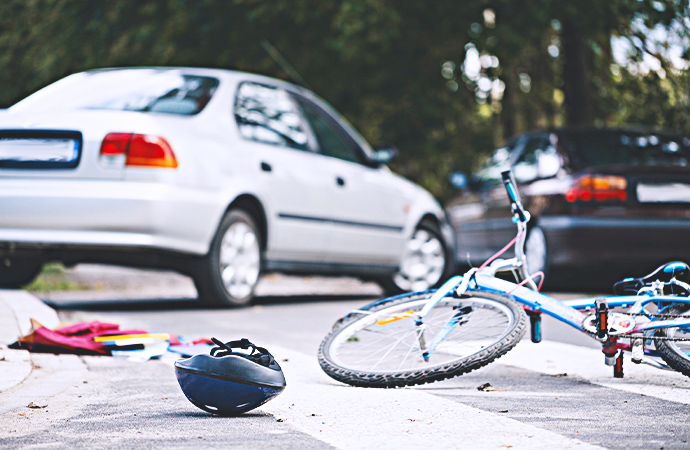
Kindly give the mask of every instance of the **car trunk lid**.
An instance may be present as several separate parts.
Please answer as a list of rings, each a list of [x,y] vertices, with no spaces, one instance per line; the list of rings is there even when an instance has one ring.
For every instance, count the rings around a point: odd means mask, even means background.
[[[85,179],[124,179],[126,171],[125,158],[103,157],[101,148],[107,135],[114,133],[138,134],[144,136],[161,136],[160,121],[154,122],[146,113],[115,111],[91,110],[81,110],[58,113],[39,113],[3,114],[0,118],[0,177],[7,178],[62,178]]]

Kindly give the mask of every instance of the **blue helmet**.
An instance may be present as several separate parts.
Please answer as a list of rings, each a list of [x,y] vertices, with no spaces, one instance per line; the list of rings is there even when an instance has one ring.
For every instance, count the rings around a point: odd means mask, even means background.
[[[176,375],[182,391],[191,403],[203,410],[217,415],[230,416],[237,415],[255,408],[274,398],[284,390],[286,383],[282,370],[271,354],[265,348],[257,347],[246,339],[224,343],[212,337],[216,346],[211,350],[210,355],[197,355],[185,360],[175,361]],[[251,353],[236,352],[232,349],[251,349]]]

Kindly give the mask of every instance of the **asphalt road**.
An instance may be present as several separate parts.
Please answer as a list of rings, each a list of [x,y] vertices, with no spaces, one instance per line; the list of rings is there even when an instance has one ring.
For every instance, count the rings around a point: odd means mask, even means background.
[[[224,341],[244,337],[270,349],[284,369],[289,385],[281,397],[239,418],[217,418],[195,408],[182,396],[171,365],[176,358],[169,354],[157,361],[133,362],[118,358],[36,355],[40,369],[0,404],[0,448],[42,448],[51,446],[82,448],[197,448],[415,448],[420,447],[443,448],[690,448],[690,427],[687,422],[690,402],[690,379],[679,374],[625,362],[626,378],[614,379],[595,341],[551,320],[544,320],[544,342],[536,345],[524,340],[510,353],[489,366],[457,378],[413,388],[387,390],[352,388],[335,382],[321,372],[316,361],[317,347],[335,319],[379,296],[378,286],[353,280],[270,276],[262,281],[255,306],[242,309],[200,309],[190,280],[167,273],[79,267],[68,276],[81,281],[84,291],[40,294],[66,322],[97,320],[150,331],[175,333],[189,337],[216,337]],[[26,408],[30,400],[46,408]],[[476,389],[487,382],[494,390]]]

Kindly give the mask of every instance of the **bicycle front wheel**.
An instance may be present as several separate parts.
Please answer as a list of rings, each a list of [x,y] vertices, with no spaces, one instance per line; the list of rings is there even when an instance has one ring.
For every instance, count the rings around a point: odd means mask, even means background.
[[[656,331],[656,336],[667,339],[655,341],[656,350],[660,357],[673,369],[680,372],[685,375],[690,377],[690,342],[683,339],[690,339],[690,330],[686,327],[672,327],[670,328],[661,328]],[[665,313],[674,315],[677,314],[690,315],[690,305],[686,304],[676,304],[667,309]]]
[[[354,386],[390,388],[428,383],[460,375],[484,366],[506,353],[519,342],[526,330],[526,315],[521,307],[506,296],[478,291],[468,291],[468,298],[445,297],[424,319],[424,336],[429,346],[441,328],[450,323],[454,324],[449,333],[431,352],[428,360],[423,359],[419,336],[420,329],[415,322],[414,313],[419,312],[434,292],[428,291],[423,293],[413,293],[379,301],[368,309],[351,313],[336,323],[333,329],[324,339],[319,350],[319,362],[323,370],[334,379]]]

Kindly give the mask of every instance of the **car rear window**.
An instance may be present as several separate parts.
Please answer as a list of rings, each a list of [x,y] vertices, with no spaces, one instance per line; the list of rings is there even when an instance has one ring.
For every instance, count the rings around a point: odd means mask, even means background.
[[[164,69],[140,69],[136,70],[106,70],[75,74],[46,87],[13,106],[12,110],[43,111],[82,109],[93,109],[150,112],[183,115],[193,115],[199,113],[211,99],[219,84],[218,79],[212,77],[186,74],[178,70]]]
[[[690,139],[682,136],[662,135],[661,134],[619,131],[594,131],[590,132],[566,133],[567,140],[575,156],[588,166],[617,165],[664,165],[687,166],[690,161]]]

